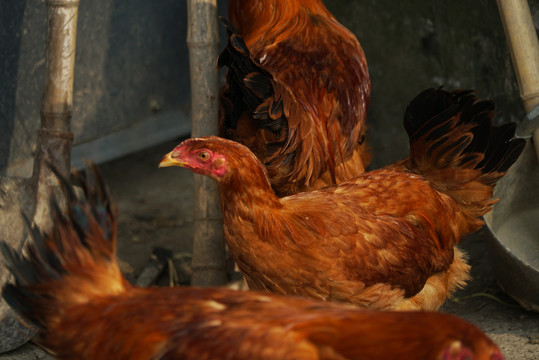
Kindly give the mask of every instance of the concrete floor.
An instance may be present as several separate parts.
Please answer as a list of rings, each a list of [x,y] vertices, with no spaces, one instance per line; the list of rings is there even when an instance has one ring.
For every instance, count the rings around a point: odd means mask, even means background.
[[[178,168],[158,169],[157,165],[162,156],[173,148],[179,141],[172,141],[102,165],[101,168],[105,179],[118,202],[119,210],[119,235],[118,256],[124,264],[128,277],[134,278],[145,264],[153,246],[163,246],[180,255],[191,251],[192,225],[192,174],[187,170]],[[442,310],[462,317],[474,323],[484,330],[501,348],[507,359],[521,360],[526,359],[539,359],[539,313],[529,312],[521,308],[501,291],[495,280],[490,267],[484,242],[486,231],[482,230],[465,239],[462,246],[469,253],[473,279],[465,289],[458,292],[453,300],[448,301]],[[51,356],[32,344],[28,344],[17,350],[0,356],[0,360],[52,359]]]

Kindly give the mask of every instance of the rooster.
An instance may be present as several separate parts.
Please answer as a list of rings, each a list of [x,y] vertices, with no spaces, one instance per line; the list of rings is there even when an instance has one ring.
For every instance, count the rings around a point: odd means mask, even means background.
[[[219,186],[223,214],[225,239],[232,256],[244,275],[250,288],[285,294],[301,295],[318,299],[353,303],[370,309],[419,310],[437,310],[451,293],[469,280],[469,269],[463,252],[456,247],[463,236],[479,229],[484,224],[480,218],[497,200],[492,199],[493,187],[518,157],[526,143],[521,139],[513,139],[515,123],[492,127],[494,103],[486,100],[480,101],[469,91],[447,91],[440,89],[429,89],[419,94],[409,105],[404,115],[404,125],[410,139],[410,156],[386,167],[364,173],[346,182],[314,191],[300,193],[279,199],[273,192],[265,169],[249,149],[238,143],[216,137],[189,139],[179,145],[163,158],[159,166],[181,166],[215,179]]]
[[[472,324],[448,314],[412,312],[369,312],[345,305],[316,302],[312,300],[222,289],[178,287],[172,288],[142,288],[130,285],[121,274],[115,257],[117,213],[95,168],[85,176],[77,175],[86,196],[77,196],[66,180],[62,181],[68,208],[64,214],[54,198],[52,208],[53,228],[46,234],[35,228],[30,228],[35,242],[27,246],[26,257],[2,243],[2,251],[9,268],[15,277],[15,283],[6,285],[3,291],[4,298],[21,315],[25,322],[39,328],[38,341],[61,359],[125,359],[136,360],[179,359],[191,360],[210,359],[355,359],[370,360],[393,359],[425,359],[454,360],[466,358],[480,360],[504,360],[500,350],[484,333]]]
[[[279,197],[342,182],[362,173],[371,159],[365,141],[365,121],[370,95],[370,83],[365,55],[356,37],[336,20],[320,0],[230,0],[229,13],[232,24],[222,18],[228,34],[228,44],[219,57],[218,67],[228,66],[226,81],[221,93],[220,122],[220,136],[239,142],[249,147],[266,167],[272,187]]]

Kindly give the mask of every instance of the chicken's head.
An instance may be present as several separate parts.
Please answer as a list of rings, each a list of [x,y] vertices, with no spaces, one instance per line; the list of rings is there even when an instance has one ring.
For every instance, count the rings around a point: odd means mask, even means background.
[[[206,138],[196,138],[186,140],[174,148],[172,151],[165,155],[159,164],[159,167],[181,166],[187,168],[196,173],[208,176],[218,181],[226,174],[227,168],[226,169],[227,161],[226,156],[219,152],[212,144],[211,137]]]
[[[453,341],[450,345],[443,353],[440,360],[503,360],[505,359],[498,348],[490,344],[481,343],[476,343],[476,347],[475,352],[466,346],[465,346],[459,341]]]

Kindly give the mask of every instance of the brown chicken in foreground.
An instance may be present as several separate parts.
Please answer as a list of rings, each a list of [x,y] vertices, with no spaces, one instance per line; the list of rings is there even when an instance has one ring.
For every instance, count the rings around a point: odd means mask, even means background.
[[[461,319],[448,314],[409,312],[370,312],[344,305],[316,302],[312,300],[222,289],[172,288],[141,288],[130,285],[122,276],[115,258],[116,240],[116,212],[95,169],[87,173],[86,179],[79,177],[86,196],[77,198],[69,184],[63,179],[64,191],[68,200],[66,216],[62,214],[57,203],[53,202],[53,229],[43,236],[38,229],[31,228],[35,243],[28,246],[25,257],[1,243],[4,257],[16,280],[14,284],[4,286],[3,297],[25,320],[39,328],[38,340],[60,359],[78,359],[82,360],[111,359],[149,360],[168,359],[200,360],[209,359],[273,359],[336,359],[380,360],[385,359],[504,360],[500,350],[481,330]]]
[[[232,24],[223,19],[230,40],[219,58],[218,67],[228,66],[226,81],[221,94],[220,123],[220,136],[239,142],[250,148],[267,169],[271,185],[278,196],[284,196],[341,182],[362,173],[371,159],[365,141],[365,121],[370,95],[370,83],[365,55],[356,37],[336,20],[320,0],[229,0],[229,15]]]
[[[365,173],[339,185],[278,199],[272,192],[265,169],[245,146],[225,139],[210,137],[186,140],[162,159],[160,166],[182,166],[215,179],[219,185],[224,222],[225,239],[231,254],[251,288],[286,294],[295,294],[318,299],[352,303],[372,309],[421,310],[437,310],[449,295],[469,279],[469,268],[462,253],[456,246],[463,236],[479,229],[484,223],[479,217],[487,212],[496,201],[492,197],[493,187],[518,157],[524,146],[524,139],[513,139],[515,123],[492,127],[494,102],[480,101],[469,91],[449,91],[430,89],[418,95],[406,109],[404,124],[410,138],[410,157],[383,168]]]

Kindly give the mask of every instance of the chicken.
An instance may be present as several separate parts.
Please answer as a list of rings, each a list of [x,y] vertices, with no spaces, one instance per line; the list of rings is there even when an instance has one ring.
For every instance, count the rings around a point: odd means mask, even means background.
[[[356,37],[336,20],[320,0],[230,0],[229,5],[230,20],[239,30],[223,19],[228,35],[228,44],[219,57],[218,67],[228,66],[226,81],[221,93],[220,122],[220,136],[239,142],[249,147],[266,167],[272,186],[278,197],[341,182],[362,173],[371,159],[365,141],[365,122],[370,96],[370,83],[365,55]]]
[[[450,92],[439,89],[428,89],[417,96],[405,110],[404,125],[410,139],[410,157],[380,169],[364,173],[339,185],[279,198],[272,192],[265,168],[246,147],[238,143],[216,137],[208,137],[186,140],[163,158],[159,166],[181,166],[214,179],[218,182],[223,215],[224,236],[231,254],[252,289],[311,297],[318,299],[353,303],[370,309],[419,310],[437,310],[452,293],[469,279],[469,269],[463,252],[456,247],[463,236],[479,229],[484,222],[479,217],[491,209],[493,187],[517,158],[524,147],[524,139],[512,139],[515,131],[515,123],[492,127],[494,102],[480,101],[469,91]]]
[[[222,289],[178,287],[172,288],[143,288],[132,286],[121,275],[115,256],[116,240],[116,211],[109,198],[98,173],[94,169],[84,179],[79,175],[85,196],[77,198],[67,180],[62,181],[68,209],[64,215],[53,198],[53,230],[43,235],[38,229],[32,228],[34,243],[27,246],[27,255],[23,256],[3,243],[2,250],[6,261],[16,280],[3,289],[3,297],[21,315],[25,322],[39,327],[38,340],[60,359],[148,359],[183,359],[187,360],[222,359],[372,359],[453,359],[502,360],[503,356],[495,344],[475,326],[454,316],[446,314],[411,312],[382,313],[363,311],[352,306],[317,302],[312,300]]]

